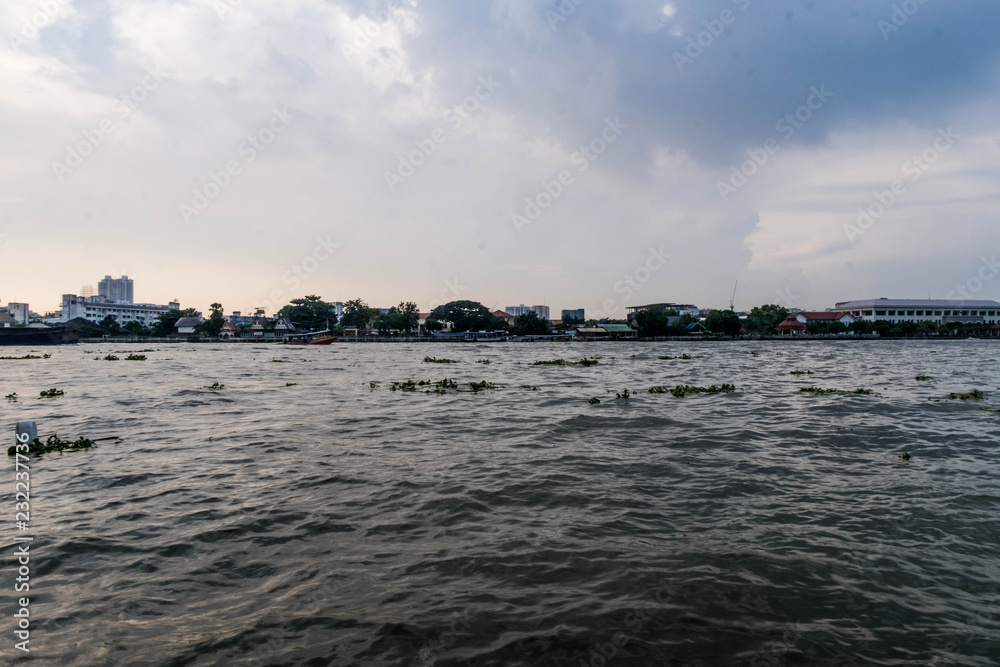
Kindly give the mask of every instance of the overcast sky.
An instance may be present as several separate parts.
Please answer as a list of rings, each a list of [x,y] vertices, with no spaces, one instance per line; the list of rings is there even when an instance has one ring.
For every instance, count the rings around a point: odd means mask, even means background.
[[[459,297],[499,308],[524,303],[624,315],[624,306],[664,300],[727,308],[737,279],[736,309],[770,302],[823,310],[842,300],[873,297],[946,298],[960,286],[979,299],[1000,299],[998,200],[1000,177],[1000,3],[983,1],[624,0],[373,1],[272,0],[3,0],[0,11],[0,301],[27,301],[37,312],[58,308],[60,295],[124,272],[135,280],[135,300],[197,307],[219,300],[228,311],[279,306],[306,293],[385,306],[412,299],[423,309]]]

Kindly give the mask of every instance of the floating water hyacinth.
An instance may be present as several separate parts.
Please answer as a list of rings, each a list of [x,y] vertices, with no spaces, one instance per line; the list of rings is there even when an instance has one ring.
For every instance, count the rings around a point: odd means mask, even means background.
[[[697,358],[704,358],[704,355],[697,355],[693,356],[684,352],[682,355],[676,356],[664,355],[666,356],[659,356],[658,359],[663,360],[689,360]]]
[[[626,388],[620,393],[616,392],[616,400],[629,400],[631,395],[630,390]]]
[[[534,362],[532,365],[553,365],[557,366],[580,365],[587,367],[593,366],[599,364],[599,361],[597,357],[591,358],[586,357],[576,362],[568,361],[562,358],[553,360],[542,360]]]
[[[19,357],[11,356],[0,356],[0,360],[22,360],[43,359],[47,359],[51,357],[51,354],[37,355],[27,354]]]
[[[491,360],[489,359],[481,359],[476,361],[476,363],[484,364],[487,365],[491,364]]]
[[[50,388],[50,389],[39,392],[41,397],[56,397],[64,395],[64,391],[60,389],[54,388]]]
[[[519,386],[523,389],[534,391],[540,390],[538,386],[529,385],[525,384],[526,385],[521,385]]]
[[[794,370],[790,372],[790,374],[799,376],[802,375],[812,375],[814,371],[808,370]]]
[[[17,397],[17,396],[16,392],[8,394],[5,397],[6,399],[12,401],[16,401]]]
[[[588,403],[592,404],[598,404],[601,402],[599,398],[593,397],[592,397],[588,399]]]
[[[285,385],[286,387],[297,386],[297,383],[291,382],[287,382]]]
[[[423,360],[424,363],[433,363],[446,364],[459,363],[459,361],[445,358],[434,358],[436,357],[425,356]]]
[[[225,385],[218,382],[214,382],[212,385],[208,386],[204,386],[203,388],[211,390],[219,391],[225,388]]]
[[[722,393],[729,393],[735,391],[735,385],[724,383],[720,385],[711,385],[707,387],[702,387],[686,385],[677,385],[669,392],[676,397],[684,397],[690,394],[701,393],[715,394]]]
[[[955,399],[962,400],[982,400],[985,396],[984,392],[974,388],[972,391],[968,392],[958,393],[954,392],[949,394],[949,398],[955,400]]]
[[[898,455],[898,456],[901,460],[905,461],[909,461],[911,459],[911,455],[907,452],[904,452]]]
[[[480,382],[470,382],[469,385],[471,390],[475,393],[480,391],[489,390],[494,390],[502,387],[502,385],[497,385],[493,383],[486,381],[482,381]]]
[[[124,359],[130,361],[144,361],[148,358],[144,355],[140,354],[130,354]]]
[[[84,449],[88,449],[96,446],[95,441],[83,437],[79,438],[75,441],[67,441],[59,439],[57,435],[51,435],[44,444],[37,438],[28,444],[28,454],[37,455],[54,452],[73,451]],[[8,455],[13,456],[17,453],[16,446],[12,446],[8,448]]]
[[[818,387],[802,387],[798,391],[820,395],[828,394],[847,395],[875,395],[875,393],[871,390],[863,388],[858,388],[852,391],[841,390],[837,389],[826,389]]]
[[[115,361],[119,360],[119,357],[112,354],[109,354],[103,358],[103,360],[110,361]]]
[[[915,380],[920,381],[927,381],[933,378],[931,377],[933,376],[925,375],[922,374],[920,375],[915,376]]]

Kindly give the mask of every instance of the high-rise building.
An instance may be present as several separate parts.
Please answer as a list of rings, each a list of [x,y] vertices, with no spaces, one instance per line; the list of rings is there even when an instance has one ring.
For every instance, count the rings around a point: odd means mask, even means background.
[[[113,279],[110,275],[106,275],[104,279],[99,282],[98,289],[98,294],[111,302],[121,304],[133,304],[133,281],[124,275],[117,279]]]
[[[549,320],[550,318],[550,310],[549,306],[545,305],[534,305],[529,309],[536,313],[540,319]]]
[[[517,316],[522,315],[531,310],[532,309],[523,304],[519,306],[510,306],[505,308],[505,312],[508,314],[516,317]]]
[[[565,322],[568,317],[571,317],[581,321],[585,321],[585,309],[582,308],[578,309],[563,309],[561,312],[561,319]]]

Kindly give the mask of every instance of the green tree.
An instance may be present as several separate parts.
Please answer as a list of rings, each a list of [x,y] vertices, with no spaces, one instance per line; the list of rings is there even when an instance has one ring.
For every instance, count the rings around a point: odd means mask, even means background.
[[[425,321],[425,329],[428,331],[441,331],[443,328],[443,323],[440,321],[429,316]]]
[[[346,327],[355,327],[361,330],[367,329],[374,319],[380,315],[380,311],[375,308],[369,307],[367,303],[361,299],[354,299],[344,303],[343,311],[343,315],[341,319],[341,324]]]
[[[490,330],[502,330],[506,328],[506,324],[503,319],[495,315],[481,303],[468,300],[458,300],[437,307],[432,310],[430,317],[441,322],[451,322],[454,332]]]
[[[223,314],[223,308],[221,304],[216,302],[210,305],[211,314],[207,319],[198,326],[198,331],[204,335],[211,337],[217,337],[225,322]]]
[[[321,296],[309,295],[302,298],[294,299],[280,310],[279,314],[287,318],[299,329],[307,331],[321,331],[328,328],[333,329],[337,324],[338,318],[333,304],[322,300]]]
[[[111,315],[107,315],[98,325],[104,330],[104,333],[114,336],[119,334],[121,330],[121,327],[117,320]]]
[[[645,337],[664,336],[671,334],[670,313],[662,306],[653,306],[647,309],[639,311],[635,314],[634,320],[639,336]]]
[[[787,318],[789,312],[788,309],[782,306],[774,304],[768,304],[758,307],[754,307],[749,314],[746,321],[746,327],[749,332],[767,335],[775,333],[779,324]]]
[[[411,301],[406,302],[401,302],[397,307],[402,320],[402,328],[407,334],[411,334],[417,327],[419,322],[419,311],[416,303]]]
[[[529,311],[525,313],[517,316],[513,319],[513,333],[517,335],[544,335],[548,333],[551,327],[551,323],[547,320],[539,317],[537,313],[533,311]]]
[[[380,313],[374,320],[373,327],[378,331],[380,335],[389,335],[396,332],[405,330],[405,319],[403,313],[396,307],[392,307],[385,313]]]
[[[138,321],[133,320],[128,322],[122,327],[122,331],[130,336],[137,337],[146,337],[150,335],[151,330]]]
[[[728,336],[735,336],[739,334],[742,326],[742,324],[735,312],[728,310],[712,310],[708,315],[704,323],[705,328],[712,333],[721,334]]]
[[[875,326],[873,322],[859,319],[854,321],[849,327],[852,332],[859,335],[868,335],[875,331]]]
[[[155,336],[164,337],[172,335],[176,333],[176,322],[183,317],[193,317],[198,315],[198,312],[192,308],[180,310],[169,310],[158,315],[156,321],[153,325],[153,331]]]

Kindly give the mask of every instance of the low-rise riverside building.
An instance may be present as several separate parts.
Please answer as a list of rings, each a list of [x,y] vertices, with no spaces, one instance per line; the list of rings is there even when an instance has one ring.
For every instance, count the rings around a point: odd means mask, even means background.
[[[145,326],[150,326],[156,322],[158,316],[171,310],[179,310],[181,305],[177,302],[172,302],[167,305],[120,303],[110,301],[101,296],[83,297],[65,293],[62,297],[62,309],[59,320],[64,323],[77,318],[82,318],[95,323],[99,323],[109,315],[121,325],[132,321],[136,321]]]
[[[1000,324],[1000,302],[989,300],[944,300],[896,299],[880,298],[872,299],[838,302],[834,310],[848,312],[856,319],[867,321],[885,320],[892,323],[909,322],[931,322],[941,326],[952,322],[966,324]]]

